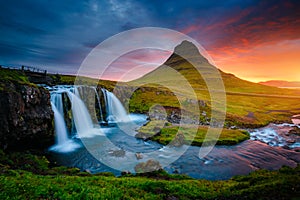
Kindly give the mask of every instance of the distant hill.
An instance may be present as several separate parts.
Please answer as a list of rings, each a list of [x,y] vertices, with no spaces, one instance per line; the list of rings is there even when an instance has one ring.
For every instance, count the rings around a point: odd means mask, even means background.
[[[287,81],[275,80],[269,80],[271,81],[259,82],[259,84],[270,86],[279,87],[300,87],[300,82],[298,81],[291,82]]]

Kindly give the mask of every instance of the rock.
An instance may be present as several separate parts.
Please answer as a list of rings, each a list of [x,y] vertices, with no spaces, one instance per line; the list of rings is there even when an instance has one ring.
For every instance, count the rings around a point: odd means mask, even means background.
[[[289,134],[300,135],[300,128],[299,128],[296,126],[294,126],[293,129],[292,129],[288,132]]]
[[[142,159],[143,157],[142,153],[136,153],[135,155],[138,160]]]
[[[159,162],[155,160],[154,160],[151,159],[146,162],[144,162],[137,164],[134,168],[137,173],[143,173],[155,171],[161,170],[162,168]]]
[[[136,138],[145,140],[145,141],[154,136],[160,134],[161,128],[159,127],[154,127],[152,132],[154,133],[150,133],[138,132],[135,136]]]
[[[282,146],[283,149],[285,149],[289,150],[291,148],[287,145]]]
[[[136,138],[144,140],[147,140],[153,136],[152,134],[142,133],[144,132],[138,132],[135,136]]]
[[[176,147],[180,147],[185,144],[185,138],[183,133],[177,133],[176,137],[171,141],[170,146]]]
[[[129,175],[132,173],[129,171],[122,171],[121,174],[122,176]]]
[[[294,151],[299,152],[300,152],[300,147],[297,147],[293,149]]]
[[[126,153],[123,149],[119,149],[121,150],[110,150],[109,153],[110,156],[119,157],[124,157]]]
[[[46,148],[54,143],[53,113],[50,102],[50,95],[49,91],[41,87],[10,82],[5,82],[5,87],[0,92],[0,148],[5,149],[16,149],[20,150],[32,148]]]
[[[287,139],[286,141],[287,143],[292,144],[296,142],[296,140],[294,139]]]

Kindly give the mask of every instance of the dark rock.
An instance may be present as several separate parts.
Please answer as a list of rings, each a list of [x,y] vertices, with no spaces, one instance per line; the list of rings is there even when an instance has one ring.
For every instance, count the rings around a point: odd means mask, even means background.
[[[296,140],[294,139],[287,139],[286,141],[287,143],[292,144],[296,142]]]
[[[16,149],[41,148],[45,148],[54,142],[53,114],[50,103],[50,96],[49,91],[41,87],[34,86],[9,82],[4,82],[5,88],[0,91],[0,108],[1,106],[0,115],[0,148],[5,149]]]
[[[294,126],[293,129],[292,129],[288,132],[289,134],[300,135],[300,128],[299,128],[296,126]]]
[[[142,153],[136,153],[135,155],[138,160],[142,159],[143,157]]]
[[[122,171],[121,174],[122,176],[129,175],[132,173],[129,171]]]
[[[157,171],[162,169],[162,168],[159,162],[155,160],[154,160],[151,159],[146,162],[144,162],[137,164],[134,168],[137,173],[143,173]]]

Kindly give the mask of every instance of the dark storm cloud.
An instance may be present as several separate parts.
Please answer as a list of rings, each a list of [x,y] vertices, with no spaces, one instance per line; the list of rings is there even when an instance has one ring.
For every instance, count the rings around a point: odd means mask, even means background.
[[[113,0],[107,2],[97,1],[34,1],[25,0],[21,1],[11,1],[1,2],[2,10],[0,13],[0,27],[1,31],[0,46],[0,64],[13,64],[32,63],[36,65],[51,66],[64,66],[68,68],[74,68],[73,73],[76,69],[89,51],[96,45],[108,37],[124,29],[128,29],[136,26],[134,20],[138,18],[147,23],[147,18],[144,19],[142,15],[146,14],[140,6],[131,3],[123,4]],[[142,14],[134,14],[133,9],[141,10]]]
[[[300,6],[299,1],[260,1],[253,5],[249,5],[244,8],[238,7],[234,7],[231,9],[224,12],[223,15],[216,15],[212,21],[213,22],[208,24],[204,19],[200,17],[197,23],[184,27],[181,31],[191,35],[201,41],[205,38],[204,45],[205,46],[213,51],[217,50],[233,54],[238,52],[245,51],[256,46],[264,44],[272,44],[282,41],[300,39]]]
[[[61,1],[56,0],[50,1],[28,0],[12,1],[1,1],[0,24],[1,35],[0,40],[0,64],[30,64],[42,66],[53,72],[57,71],[75,73],[82,61],[92,48],[107,38],[122,31],[145,26],[154,26],[170,28],[182,31],[194,37],[207,47],[220,49],[233,44],[236,49],[251,43],[255,44],[268,40],[276,40],[283,37],[290,39],[296,38],[299,31],[299,1],[270,1],[236,0],[220,1],[216,0],[208,1],[195,1],[191,0],[179,1],[162,1],[155,0],[151,1],[117,0],[99,1],[95,0],[73,1],[69,0]]]

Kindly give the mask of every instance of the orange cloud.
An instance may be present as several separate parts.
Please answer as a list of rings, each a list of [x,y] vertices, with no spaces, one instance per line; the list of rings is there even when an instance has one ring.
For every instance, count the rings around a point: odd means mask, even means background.
[[[201,19],[198,20],[198,24],[191,25],[182,29],[183,32],[190,35],[195,38],[203,45],[214,60],[218,67],[228,72],[233,73],[245,79],[256,81],[272,79],[299,80],[300,76],[299,72],[300,60],[299,62],[300,42],[300,8],[287,1],[281,2],[277,4],[269,5],[269,1],[261,1],[258,7],[249,7],[245,9],[237,8],[226,15],[218,16],[214,16],[209,25]]]

